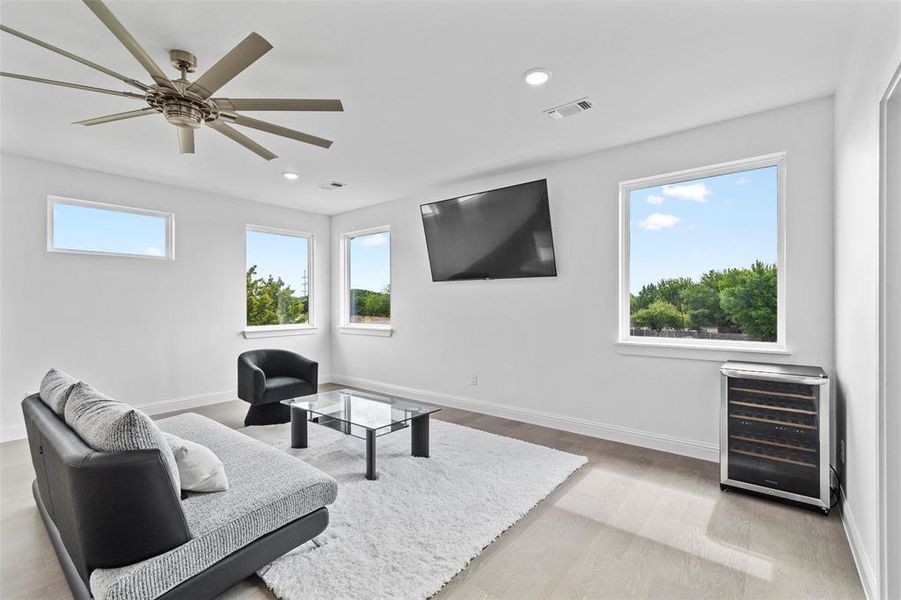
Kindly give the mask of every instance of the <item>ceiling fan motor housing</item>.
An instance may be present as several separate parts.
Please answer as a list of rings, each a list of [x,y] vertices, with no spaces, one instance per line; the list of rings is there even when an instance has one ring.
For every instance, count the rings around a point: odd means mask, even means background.
[[[200,127],[206,116],[203,110],[190,100],[177,98],[169,98],[163,106],[163,113],[168,122],[179,127],[197,129]]]

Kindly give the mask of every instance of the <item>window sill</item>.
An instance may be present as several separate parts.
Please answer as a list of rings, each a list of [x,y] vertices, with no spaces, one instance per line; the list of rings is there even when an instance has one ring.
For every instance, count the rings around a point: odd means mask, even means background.
[[[275,325],[273,326],[268,326],[248,327],[243,330],[243,335],[245,339],[298,335],[310,335],[317,332],[317,328],[309,325]]]
[[[365,325],[352,324],[348,325],[343,325],[338,327],[338,331],[343,334],[363,335],[387,337],[392,336],[393,330],[391,326],[381,325]]]
[[[617,353],[627,355],[670,358],[709,361],[714,362],[723,362],[737,355],[757,354],[764,356],[788,356],[793,353],[784,346],[773,344],[762,345],[726,344],[702,344],[683,342],[648,341],[628,339],[616,341]]]

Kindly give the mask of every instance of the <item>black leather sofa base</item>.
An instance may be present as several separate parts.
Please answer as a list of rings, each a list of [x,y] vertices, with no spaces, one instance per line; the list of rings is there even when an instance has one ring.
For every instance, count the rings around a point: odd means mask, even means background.
[[[160,596],[160,600],[182,600],[212,598],[253,574],[265,565],[318,535],[326,529],[329,519],[328,508],[323,507],[259,538]],[[81,578],[63,543],[56,526],[50,517],[35,481],[32,487],[35,500],[60,564],[75,600],[92,600],[89,588]]]

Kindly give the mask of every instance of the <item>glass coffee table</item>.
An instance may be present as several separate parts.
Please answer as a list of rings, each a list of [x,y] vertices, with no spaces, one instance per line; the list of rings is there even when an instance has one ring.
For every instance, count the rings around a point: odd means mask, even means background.
[[[346,434],[366,440],[366,478],[372,480],[377,479],[376,466],[376,438],[395,431],[411,427],[411,448],[413,457],[429,457],[429,415],[438,411],[439,407],[376,394],[348,389],[343,389],[282,401],[291,408],[291,448],[308,448],[308,423],[313,422],[339,431]]]

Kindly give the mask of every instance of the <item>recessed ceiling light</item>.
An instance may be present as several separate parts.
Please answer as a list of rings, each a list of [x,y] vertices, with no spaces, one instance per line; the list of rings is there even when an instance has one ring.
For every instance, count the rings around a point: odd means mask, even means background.
[[[532,86],[539,86],[544,84],[551,78],[551,73],[547,69],[541,68],[533,68],[526,72],[523,76],[526,83]]]
[[[283,177],[284,177],[289,180],[295,180],[299,178],[299,174],[295,172],[291,172],[289,171],[283,173]]]

